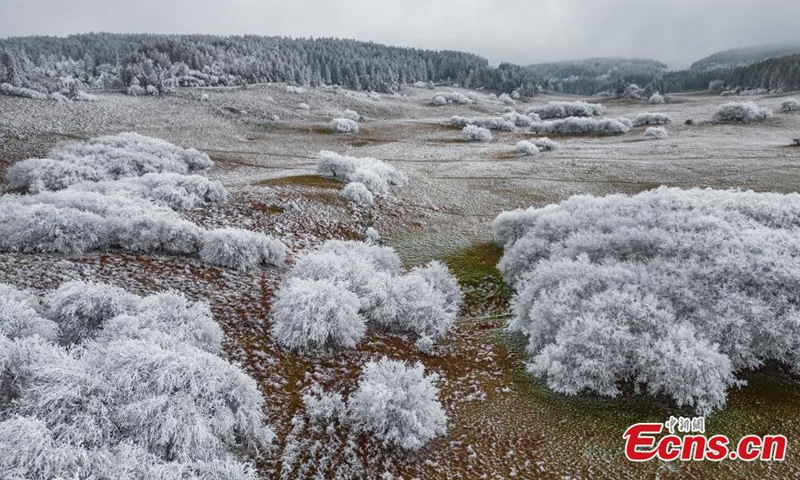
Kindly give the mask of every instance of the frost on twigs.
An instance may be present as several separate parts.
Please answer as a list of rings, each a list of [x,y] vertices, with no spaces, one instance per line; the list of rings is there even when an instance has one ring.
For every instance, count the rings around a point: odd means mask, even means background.
[[[374,196],[370,190],[362,183],[358,182],[352,182],[347,184],[341,192],[342,196],[359,206],[364,207],[369,207],[374,206]]]
[[[645,136],[657,139],[667,138],[668,134],[667,130],[663,127],[648,127],[645,131]]]
[[[800,333],[800,302],[796,294],[800,285],[800,244],[795,240],[800,230],[800,195],[670,188],[664,187],[630,197],[618,194],[605,197],[574,196],[556,205],[502,213],[493,223],[494,238],[506,250],[498,266],[507,281],[517,290],[512,302],[515,315],[508,328],[528,337],[529,371],[546,378],[552,389],[573,395],[587,390],[612,397],[621,394],[623,384],[632,384],[651,394],[670,396],[677,405],[691,407],[705,413],[725,405],[727,389],[740,384],[735,373],[777,361],[800,371],[796,348]]]
[[[576,117],[586,117],[599,116],[605,114],[605,109],[602,105],[589,103],[580,101],[571,102],[565,101],[553,101],[546,104],[529,108],[526,113],[529,115],[534,114],[538,115],[542,119]]]
[[[651,113],[647,112],[643,113],[637,114],[633,121],[633,125],[637,126],[648,125],[661,125],[670,123],[673,121],[669,115],[661,113]]]
[[[486,128],[476,126],[475,125],[470,124],[465,126],[462,130],[462,137],[465,141],[472,142],[487,142],[492,140],[492,134],[490,130]]]
[[[254,464],[271,446],[274,436],[262,413],[263,399],[254,380],[246,375],[243,370],[220,357],[222,333],[205,304],[192,303],[173,291],[141,298],[110,286],[75,282],[64,285],[49,296],[40,314],[62,331],[56,336],[75,342],[61,347],[40,328],[10,338],[6,333],[4,317],[0,317],[0,384],[4,386],[0,399],[0,472],[13,472],[13,478],[165,478],[216,478],[257,479]],[[32,295],[0,286],[10,299],[28,303],[36,302]]]
[[[463,298],[457,280],[442,263],[434,262],[403,274],[400,261],[393,249],[360,242],[330,241],[318,249],[298,257],[285,282],[279,288],[276,301],[272,306],[273,339],[284,347],[292,349],[311,350],[330,347],[353,347],[358,343],[367,324],[386,330],[436,340],[447,334],[460,311]],[[317,287],[321,290],[316,293],[310,292]],[[341,302],[336,301],[337,295],[342,298]]]
[[[419,363],[412,365],[384,357],[377,361],[370,362],[364,366],[357,390],[349,398],[347,404],[351,421],[356,430],[366,432],[386,445],[396,446],[406,450],[418,450],[433,438],[445,434],[447,430],[447,416],[438,399],[439,390],[436,385],[439,376],[435,374],[425,375],[423,365]]]
[[[530,130],[536,133],[570,135],[598,134],[596,135],[614,135],[623,134],[629,132],[632,125],[630,120],[626,118],[620,118],[614,119],[606,118],[600,119],[580,117],[569,117],[550,121],[534,122]]]

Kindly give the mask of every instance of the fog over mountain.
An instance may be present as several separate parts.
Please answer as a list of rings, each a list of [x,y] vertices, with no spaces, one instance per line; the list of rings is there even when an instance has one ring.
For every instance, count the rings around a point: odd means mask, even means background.
[[[645,3],[634,0],[610,0],[602,2],[587,2],[579,0],[510,0],[500,3],[471,0],[443,0],[435,2],[420,0],[351,0],[347,2],[252,0],[143,0],[136,2],[116,0],[73,0],[66,8],[62,0],[3,0],[0,18],[0,36],[43,35],[63,35],[93,31],[125,32],[237,34],[346,37],[389,44],[427,48],[465,50],[485,56],[494,64],[505,61],[523,64],[603,56],[656,58],[674,68],[687,66],[697,59],[719,50],[748,45],[791,42],[800,39],[795,23],[800,16],[800,3],[790,0],[765,0],[758,2],[743,0],[654,1]]]

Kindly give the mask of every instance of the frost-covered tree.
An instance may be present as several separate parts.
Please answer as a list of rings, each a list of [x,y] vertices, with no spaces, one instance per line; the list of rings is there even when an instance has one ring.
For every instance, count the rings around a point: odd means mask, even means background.
[[[284,264],[286,253],[285,246],[279,241],[269,236],[256,232],[233,228],[223,228],[204,231],[201,236],[199,258],[207,263],[243,271],[256,269],[262,266],[279,266]]]
[[[655,92],[649,97],[648,102],[648,103],[653,104],[661,104],[665,103],[665,100],[663,96],[657,92]]]
[[[369,207],[374,206],[374,197],[372,192],[363,183],[357,182],[352,182],[347,184],[341,192],[342,196],[359,206],[364,207]]]
[[[366,432],[387,445],[397,446],[406,450],[418,450],[435,437],[446,434],[447,416],[438,399],[438,389],[435,385],[439,377],[435,374],[425,375],[424,368],[420,363],[410,366],[404,362],[390,360],[385,357],[378,361],[365,364],[357,390],[348,398],[348,407],[351,420],[355,429]]]
[[[752,102],[730,102],[721,106],[714,114],[712,118],[713,122],[742,122],[747,123],[759,120],[763,120],[772,116],[771,110],[759,106]]]
[[[575,196],[557,205],[502,213],[493,223],[494,239],[505,248],[498,267],[508,282],[517,290],[512,302],[515,315],[508,328],[528,337],[529,371],[546,378],[551,388],[569,394],[592,391],[605,395],[618,396],[623,384],[632,384],[642,391],[671,397],[677,404],[706,412],[724,405],[727,389],[739,383],[734,373],[775,361],[800,369],[795,345],[800,337],[800,305],[794,292],[800,287],[800,246],[791,240],[800,232],[800,195],[669,188],[664,187],[630,197],[618,194],[605,197]]]
[[[645,136],[657,139],[667,138],[668,134],[667,130],[663,127],[648,127],[645,131]]]
[[[343,118],[358,122],[362,121],[363,119],[359,113],[356,111],[347,109],[342,112],[341,118]]]
[[[341,284],[325,279],[317,280],[292,278],[279,289],[273,302],[271,311],[274,323],[271,330],[273,339],[282,346],[289,349],[308,350],[317,350],[329,348],[354,348],[364,336],[366,329],[366,319],[360,315],[360,301],[358,297]]]
[[[637,126],[648,125],[659,125],[668,124],[672,122],[671,116],[661,113],[651,113],[647,112],[643,113],[637,114],[633,121],[633,125]]]
[[[41,307],[36,299],[28,292],[18,290],[7,284],[0,284],[0,337],[5,337],[12,340],[19,338],[24,338],[36,335],[46,340],[54,340],[58,334],[58,327],[55,322],[42,316]]]
[[[469,124],[462,129],[462,137],[465,141],[472,142],[487,142],[492,140],[492,134],[490,130],[486,128],[476,126],[476,125]]]

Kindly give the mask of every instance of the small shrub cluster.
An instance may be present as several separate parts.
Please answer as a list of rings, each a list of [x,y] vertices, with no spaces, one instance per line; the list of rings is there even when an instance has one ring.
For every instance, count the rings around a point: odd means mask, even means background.
[[[390,187],[402,187],[408,182],[407,177],[402,172],[380,160],[368,157],[362,158],[343,156],[331,151],[320,151],[317,166],[317,172],[322,175],[333,177],[344,182],[357,182],[363,184],[372,193],[379,196],[388,194]]]
[[[454,322],[462,304],[462,294],[457,281],[442,263],[434,262],[402,274],[400,261],[393,249],[359,242],[333,240],[297,259],[287,278],[278,291],[272,307],[272,335],[275,341],[288,349],[305,350],[354,347],[363,337],[367,324],[394,332],[411,334],[435,340],[445,335]]]
[[[502,213],[493,223],[494,238],[506,250],[498,266],[505,279],[517,290],[512,302],[515,315],[508,328],[528,337],[529,372],[545,377],[552,389],[569,394],[589,391],[617,397],[626,383],[647,394],[669,396],[679,406],[689,406],[704,414],[725,404],[727,388],[740,384],[735,373],[777,361],[800,371],[796,345],[800,337],[800,301],[796,294],[800,286],[800,195],[660,187],[634,196],[574,196],[556,205]]]
[[[476,126],[476,125],[469,124],[462,129],[462,137],[465,141],[472,142],[487,142],[492,140],[492,134],[490,130],[486,128]]]
[[[648,100],[648,103],[653,104],[663,104],[665,103],[665,99],[662,95],[657,92],[656,92],[652,94]]]
[[[336,118],[331,121],[330,126],[331,130],[335,133],[358,133],[359,127],[357,121],[347,118]]]
[[[769,109],[760,107],[752,102],[730,102],[721,106],[715,113],[711,119],[715,122],[743,122],[747,123],[759,120],[763,120],[772,116],[772,112]]]
[[[554,101],[540,106],[535,106],[528,109],[527,114],[537,114],[542,119],[558,118],[577,117],[586,117],[599,116],[605,114],[605,109],[602,105],[589,103],[581,101],[570,102],[566,101]]]
[[[511,106],[515,105],[517,103],[516,102],[510,95],[506,93],[502,93],[498,98],[498,100],[506,105]]]
[[[475,102],[467,96],[463,94],[458,92],[453,91],[451,92],[443,92],[437,93],[433,96],[432,101],[432,105],[439,106],[449,104],[471,104]]]
[[[0,471],[10,478],[216,478],[257,479],[254,463],[271,447],[274,436],[262,412],[263,399],[255,381],[237,366],[219,356],[223,335],[206,304],[193,302],[172,291],[141,298],[112,286],[70,281],[48,295],[43,305],[31,294],[0,283],[0,386]]]
[[[536,144],[530,141],[524,140],[520,140],[515,146],[516,152],[525,155],[534,155],[539,153],[539,149]]]
[[[0,86],[0,93],[4,95],[21,97],[36,100],[48,100],[48,95],[39,91],[21,87],[16,87],[7,83],[2,83]],[[53,97],[52,100],[58,100],[61,98]]]
[[[450,124],[454,126],[464,127],[469,125],[473,125],[491,130],[504,131],[510,132],[514,130],[515,126],[515,122],[501,117],[481,117],[471,118],[454,115],[450,120]]]
[[[560,148],[560,144],[557,142],[546,137],[539,137],[541,138],[536,138],[529,140],[541,151],[549,151],[556,150]]]
[[[515,126],[520,127],[529,127],[535,122],[541,121],[541,118],[537,114],[524,115],[512,110],[508,112],[503,115],[503,119],[514,124]]]
[[[663,127],[648,127],[645,131],[645,136],[653,138],[658,139],[668,138],[668,134],[667,130]]]
[[[650,113],[646,112],[646,113],[637,114],[633,121],[633,125],[637,126],[650,125],[662,125],[671,123],[673,121],[669,115],[661,113]]]
[[[632,125],[630,120],[626,118],[612,119],[607,118],[599,119],[580,117],[569,117],[567,118],[549,121],[537,122],[532,125],[531,130],[536,133],[540,133],[566,135],[582,135],[586,134],[609,135],[615,135],[628,133]]]
[[[374,195],[363,183],[357,182],[349,182],[341,192],[341,195],[357,205],[364,207],[370,207],[374,206]]]
[[[286,85],[286,92],[296,94],[301,94],[305,92],[305,89],[302,87],[290,85]]]
[[[343,118],[351,120],[357,122],[361,122],[363,119],[361,115],[356,111],[352,110],[344,110],[342,113],[341,118]]]

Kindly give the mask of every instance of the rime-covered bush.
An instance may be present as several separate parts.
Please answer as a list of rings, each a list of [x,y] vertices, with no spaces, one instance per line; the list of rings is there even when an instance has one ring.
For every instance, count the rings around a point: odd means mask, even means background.
[[[411,334],[436,340],[444,336],[453,324],[461,309],[462,295],[456,279],[442,263],[434,262],[402,274],[400,261],[393,249],[360,242],[329,241],[316,250],[304,254],[298,257],[287,278],[329,283],[337,288],[352,293],[358,302],[356,311],[359,316],[388,331]],[[315,301],[316,305],[296,305],[292,307],[303,310],[302,318],[307,319],[301,332],[291,330],[298,335],[314,330],[316,321],[320,324],[318,329],[327,330],[333,315],[329,309],[322,309],[322,299],[307,296],[308,302]],[[276,340],[280,343],[289,346],[303,343],[295,338],[289,345],[274,331]],[[273,310],[273,317],[285,319],[284,324],[290,321],[287,314]],[[288,279],[279,289],[279,295],[293,288]],[[309,346],[319,347],[323,343],[309,340]],[[292,296],[299,298],[299,293],[293,292]]]
[[[435,94],[432,100],[433,105],[458,104],[470,104],[474,103],[472,99],[467,96],[463,94],[458,92],[453,91],[451,92],[441,92]],[[442,104],[442,98],[445,101]]]
[[[714,114],[712,118],[713,122],[743,122],[747,123],[772,117],[772,113],[769,109],[760,107],[752,102],[730,102],[721,106]]]
[[[650,125],[659,125],[668,124],[672,122],[671,116],[661,113],[641,113],[637,114],[633,121],[633,125],[637,126]]]
[[[26,88],[13,86],[7,83],[2,83],[0,86],[0,94],[11,96],[14,96],[36,100],[48,100],[48,95],[38,91]]]
[[[516,104],[516,102],[511,96],[506,93],[502,93],[498,98],[498,100],[505,104],[505,105],[512,106]]]
[[[542,119],[576,117],[584,117],[599,116],[605,114],[605,108],[601,105],[578,101],[571,102],[567,101],[553,101],[546,104],[547,105],[534,106],[528,109],[527,114],[536,114]]]
[[[272,305],[273,324],[271,331],[273,339],[285,348],[303,350],[319,350],[329,348],[353,348],[360,342],[366,331],[366,319],[359,313],[360,301],[358,297],[341,284],[326,279],[316,280],[297,278],[291,278],[278,290]]]
[[[195,256],[199,254],[201,260],[216,265],[239,269],[253,268],[257,265],[282,263],[284,247],[280,242],[263,234],[233,229],[208,231],[183,218],[173,210],[142,199],[119,194],[105,195],[95,192],[78,191],[69,188],[54,192],[44,192],[33,195],[5,195],[0,198],[0,251],[28,253],[81,253],[119,249],[144,253],[160,252]]]
[[[525,155],[534,155],[539,153],[539,149],[536,144],[530,141],[524,140],[520,140],[515,146],[515,152]]]
[[[301,94],[304,93],[305,89],[303,87],[288,85],[286,87],[286,92],[291,93],[297,94]]]
[[[357,111],[351,110],[344,110],[342,113],[341,118],[343,118],[358,122],[362,121],[362,117],[361,116]]]
[[[508,328],[528,337],[529,371],[546,378],[552,389],[573,395],[587,390],[616,397],[624,384],[632,384],[649,393],[671,397],[679,406],[688,406],[705,413],[724,406],[727,388],[739,384],[735,372],[759,367],[768,362],[781,362],[800,372],[796,346],[800,338],[800,301],[796,294],[800,286],[800,195],[693,189],[661,188],[629,197],[624,195],[571,197],[557,205],[503,213],[493,223],[494,238],[506,249],[498,267],[516,292],[512,302],[515,315]]]
[[[264,422],[263,400],[254,380],[241,369],[214,354],[221,351],[222,334],[205,305],[189,303],[180,294],[164,293],[143,298],[132,296],[129,311],[94,325],[95,331],[67,349],[36,335],[12,340],[0,335],[0,382],[4,387],[0,399],[0,471],[10,478],[228,478],[256,480],[254,462],[269,448],[275,435]],[[93,299],[82,299],[80,289],[74,284],[70,294],[70,305],[95,305],[97,285],[85,293]],[[58,318],[58,312],[44,311],[44,316]],[[101,314],[92,307],[80,314]],[[105,309],[101,315],[113,314]]]
[[[491,130],[505,131],[509,132],[514,130],[515,123],[502,117],[484,117],[470,118],[457,116],[453,116],[450,121],[451,125],[462,127],[470,125],[473,125]]]
[[[504,120],[510,122],[517,127],[530,127],[534,121],[540,121],[541,119],[539,116],[534,114],[530,115],[524,115],[519,113],[515,111],[504,113],[503,118]]]
[[[645,136],[653,138],[658,139],[668,138],[668,134],[667,130],[663,127],[648,127],[645,131]]]
[[[311,109],[310,105],[306,103],[302,102],[297,105],[297,109],[307,111]]]
[[[110,181],[88,182],[78,183],[67,188],[71,190],[95,192],[107,195],[114,195],[119,194],[149,200],[156,204],[166,206],[174,210],[186,210],[223,202],[228,198],[228,190],[218,181],[212,181],[205,177],[197,175],[185,175],[174,173],[150,173],[139,177],[133,177]]]
[[[256,232],[234,228],[221,228],[220,229],[202,231],[200,242],[199,258],[206,263],[242,271],[255,270],[262,266],[279,266],[284,263],[286,254],[285,246],[279,241],[270,236]]]
[[[373,194],[384,195],[389,192],[389,187],[403,187],[407,182],[407,177],[400,171],[382,161],[370,157],[360,158],[345,156],[329,151],[320,151],[316,171],[322,175],[333,177],[344,182],[359,182],[365,185]]]
[[[462,137],[465,141],[472,142],[487,142],[492,140],[492,134],[489,129],[470,124],[466,126],[462,129]]]
[[[331,130],[335,133],[356,133],[360,130],[357,121],[351,119],[345,118],[336,118],[331,121],[330,126]]]
[[[661,104],[665,103],[665,100],[663,96],[657,92],[655,92],[649,97],[648,102],[648,103],[653,104]]]
[[[794,98],[790,98],[782,102],[781,109],[782,112],[789,112],[800,111],[800,100]]]
[[[364,207],[369,207],[374,206],[374,198],[373,194],[363,183],[357,182],[352,182],[347,184],[341,192],[342,196],[359,206]]]
[[[540,133],[566,135],[582,135],[586,134],[607,135],[614,135],[623,134],[629,132],[631,127],[629,119],[608,119],[610,118],[599,119],[580,117],[569,117],[550,121],[536,122],[532,125],[531,130],[536,133]]]
[[[171,172],[185,174],[191,171],[210,169],[214,164],[207,155],[194,149],[184,149],[162,140],[147,137],[134,133],[123,133],[119,135],[95,138],[83,143],[70,143],[60,144],[48,153],[48,158],[23,160],[12,165],[6,173],[6,179],[13,188],[24,189],[33,193],[45,190],[59,190],[74,184],[89,181],[114,180],[129,177],[138,177],[148,173]]]
[[[366,432],[386,445],[395,446],[408,450],[418,450],[432,439],[446,433],[447,416],[438,399],[439,390],[436,385],[439,376],[435,374],[425,375],[424,368],[420,363],[410,366],[404,362],[391,360],[385,357],[379,360],[367,363],[363,369],[357,390],[349,397],[347,407],[355,430]]]
[[[79,102],[97,102],[101,99],[98,96],[90,94],[82,90],[78,90],[72,95],[71,100]]]
[[[538,138],[535,138],[530,141],[535,144],[539,149],[541,151],[549,151],[556,150],[560,148],[560,144],[557,142],[546,137],[542,137]]]
[[[41,313],[41,307],[36,299],[29,292],[18,290],[9,284],[0,284],[0,337],[5,337],[11,340],[29,337],[36,335],[46,340],[54,340],[58,334],[58,326],[51,320],[43,317]],[[0,389],[3,384],[0,380]],[[1,399],[4,394],[0,394]],[[2,403],[0,400],[0,409]]]

